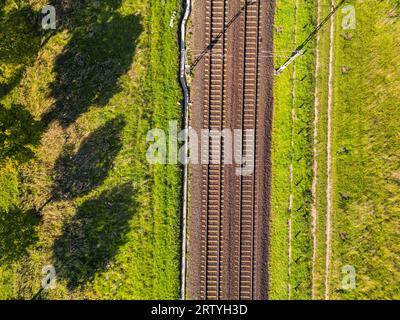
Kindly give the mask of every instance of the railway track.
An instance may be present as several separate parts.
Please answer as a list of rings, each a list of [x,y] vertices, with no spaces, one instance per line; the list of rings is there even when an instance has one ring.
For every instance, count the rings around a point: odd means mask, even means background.
[[[223,163],[224,147],[221,140],[216,141],[209,137],[209,151],[215,146],[219,151],[218,159],[210,159],[210,154],[206,154],[209,164],[203,167],[202,214],[202,253],[201,262],[202,266],[201,283],[201,298],[206,299],[220,299],[223,295],[222,285],[223,279],[222,266],[224,262],[224,256],[223,231],[222,226],[224,222],[223,210],[224,200],[224,180]],[[224,126],[225,114],[225,102],[226,84],[225,71],[226,65],[226,35],[224,31],[226,26],[228,4],[226,0],[215,0],[207,2],[207,17],[206,28],[210,31],[206,36],[206,41],[210,43],[210,51],[206,58],[205,65],[206,78],[205,82],[206,90],[204,106],[204,128],[211,130],[218,130],[220,133]]]
[[[218,151],[201,155],[207,159],[207,165],[202,166],[201,250],[200,299],[254,299],[257,295],[256,267],[257,227],[258,198],[257,174],[257,114],[260,103],[259,83],[260,73],[260,23],[263,0],[240,0],[241,12],[238,20],[240,49],[238,54],[240,63],[236,68],[240,79],[240,104],[234,106],[237,113],[235,129],[242,129],[242,147],[239,153],[239,157],[248,161],[246,167],[240,167],[241,173],[234,180],[235,205],[232,215],[225,207],[228,201],[226,175],[227,169],[224,163],[225,147],[223,138],[219,135],[213,136],[212,131],[208,139],[209,149]],[[205,57],[205,89],[203,117],[203,128],[221,133],[227,126],[227,96],[229,92],[227,85],[228,62],[227,47],[227,29],[232,21],[230,0],[207,0],[206,40],[209,50]],[[235,227],[233,239],[226,234],[227,227],[233,218]]]
[[[259,76],[259,62],[260,20],[261,1],[249,1],[245,9],[245,18],[243,33],[244,50],[243,55],[244,59],[242,75],[243,73],[243,100],[241,120],[241,126],[244,136],[242,136],[244,156],[250,154],[254,156],[251,158],[252,166],[251,171],[244,171],[240,177],[240,191],[238,188],[240,203],[239,207],[240,225],[238,238],[240,242],[240,262],[238,271],[239,275],[239,299],[251,299],[256,295],[255,280],[254,282],[255,256],[254,251],[256,238],[255,231],[257,220],[257,190],[256,185],[257,169],[257,165],[255,156],[257,143],[256,139],[257,135],[256,131],[257,127],[257,108],[259,105],[259,94],[258,90]],[[249,137],[244,135],[253,130],[253,134]]]

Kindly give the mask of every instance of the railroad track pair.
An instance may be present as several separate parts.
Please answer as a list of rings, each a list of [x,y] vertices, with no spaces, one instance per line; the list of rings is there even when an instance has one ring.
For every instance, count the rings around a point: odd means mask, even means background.
[[[233,70],[228,70],[228,41],[230,41],[227,31],[234,18],[239,26],[235,31],[240,43],[239,55],[241,63],[232,71],[238,73],[240,81],[240,104],[232,106],[237,114],[235,118],[235,129],[242,129],[242,139],[243,143],[239,157],[253,155],[251,169],[243,169],[241,174],[234,178],[234,213],[227,210],[232,200],[226,189],[228,183],[232,183],[231,179],[227,182],[227,167],[224,162],[225,152],[225,142],[223,137],[209,139],[209,150],[217,150],[217,162],[214,152],[207,165],[203,165],[201,228],[201,265],[200,294],[202,299],[254,299],[257,295],[257,283],[254,278],[257,266],[255,249],[257,245],[257,178],[258,160],[256,156],[257,150],[257,113],[260,103],[259,85],[260,77],[260,47],[261,37],[260,22],[262,9],[262,0],[250,1],[240,0],[240,12],[233,13],[230,7],[232,0],[207,0],[206,40],[208,44],[208,52],[204,55],[205,63],[205,91],[203,116],[205,129],[221,132],[228,127],[227,118],[228,107],[227,102],[227,95],[232,94],[227,87],[227,74]],[[232,233],[227,226],[231,224],[233,218],[235,229]],[[245,136],[246,132],[254,132],[253,137]]]

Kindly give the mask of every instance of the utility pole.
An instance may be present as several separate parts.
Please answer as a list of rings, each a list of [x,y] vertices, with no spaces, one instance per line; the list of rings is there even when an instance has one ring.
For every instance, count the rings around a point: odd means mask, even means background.
[[[279,75],[294,61],[299,57],[304,54],[304,49],[307,44],[314,38],[319,31],[329,20],[335,13],[343,4],[346,0],[342,0],[336,7],[334,7],[327,17],[324,18],[321,22],[315,29],[308,37],[308,38],[303,41],[303,43],[298,46],[292,54],[290,58],[281,66],[277,69],[275,71],[275,75]]]

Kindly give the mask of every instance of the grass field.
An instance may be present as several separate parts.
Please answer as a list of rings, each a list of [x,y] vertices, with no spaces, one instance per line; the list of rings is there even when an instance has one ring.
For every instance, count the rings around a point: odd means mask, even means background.
[[[312,253],[310,204],[311,200],[312,156],[312,143],[313,93],[313,87],[314,53],[312,47],[300,58],[280,75],[275,78],[275,96],[273,138],[273,152],[272,159],[273,165],[272,218],[270,239],[271,245],[270,268],[270,298],[275,299],[285,299],[289,298],[288,284],[290,283],[290,299],[308,299],[311,294],[311,257]],[[313,1],[282,0],[277,2],[275,21],[275,66],[280,67],[293,51],[315,28],[315,6]],[[291,193],[293,198],[292,215],[290,273],[288,256],[289,246],[289,232],[288,228],[290,216],[289,201]],[[291,164],[293,169],[293,182],[290,181],[290,168]],[[293,67],[297,69],[293,79]],[[296,45],[294,39],[295,31],[297,39]],[[295,116],[292,122],[292,111]],[[297,21],[295,25],[295,16]]]
[[[357,24],[355,30],[347,30],[346,37],[341,29],[337,30],[335,42],[335,72],[336,76],[335,87],[333,152],[334,174],[334,210],[332,256],[332,268],[330,286],[331,297],[335,299],[400,299],[400,284],[399,260],[400,254],[399,236],[400,214],[400,163],[399,130],[400,114],[398,107],[400,96],[398,71],[400,67],[400,47],[398,36],[400,29],[400,2],[391,0],[378,2],[370,0],[364,1],[347,1],[356,8]],[[356,272],[356,289],[345,291],[341,287],[343,265],[352,265]],[[346,67],[351,71],[343,73],[342,66]],[[337,16],[337,27],[340,28],[341,22]]]
[[[399,92],[399,79],[396,75],[399,68],[399,43],[396,37],[399,30],[400,1],[387,0],[382,2],[349,0],[344,5],[353,5],[356,11],[356,29],[344,31],[342,24],[344,14],[339,10],[335,17],[333,109],[332,118],[333,209],[331,266],[329,277],[330,299],[399,299],[399,294],[399,189],[399,132],[397,126],[400,114],[398,110]],[[283,299],[288,297],[287,289],[290,282],[292,292],[291,299],[310,298],[311,272],[310,255],[312,248],[308,235],[310,225],[308,220],[300,221],[293,215],[292,261],[301,253],[303,257],[301,264],[291,262],[291,276],[288,275],[288,199],[293,191],[294,210],[300,206],[308,210],[310,198],[306,196],[296,198],[297,181],[302,181],[299,190],[308,190],[310,184],[308,164],[303,168],[299,162],[293,162],[294,184],[290,184],[289,173],[291,146],[291,109],[293,83],[291,79],[293,66],[276,79],[273,160],[273,209],[271,234],[270,289],[270,298]],[[321,31],[318,49],[320,60],[316,82],[303,83],[302,65],[309,70],[303,73],[309,77],[314,73],[312,55],[308,52],[296,61],[295,96],[295,127],[303,123],[308,134],[313,121],[311,106],[313,102],[306,100],[303,122],[298,120],[301,115],[296,108],[305,88],[309,98],[313,96],[315,83],[319,99],[317,131],[318,139],[316,159],[318,163],[316,200],[318,217],[317,232],[317,251],[314,278],[316,299],[324,299],[327,200],[326,196],[327,184],[327,110],[329,43],[329,22]],[[283,62],[279,55],[281,50],[291,50],[293,41],[294,1],[281,1],[277,3],[276,27],[282,29],[275,34],[276,66]],[[304,16],[312,21],[316,14],[316,2],[303,7],[300,0],[297,18],[299,42],[305,29]],[[342,287],[344,266],[354,267],[356,274],[356,288],[350,291]],[[305,146],[298,151],[307,159],[312,149],[307,135],[300,139],[293,135],[294,155],[298,146]],[[330,0],[320,0],[321,18],[329,13]],[[305,235],[299,240],[295,236],[299,230]]]
[[[327,125],[328,75],[329,60],[330,40],[330,21],[319,31],[319,44],[317,49],[319,54],[319,58],[320,64],[316,74],[317,78],[318,120],[316,128],[317,140],[316,151],[317,170],[316,175],[317,182],[316,189],[316,209],[317,215],[316,232],[317,244],[315,261],[314,280],[314,299],[323,299],[325,290],[324,286],[325,274],[326,234],[327,200],[326,196],[327,184]],[[320,0],[320,19],[328,16],[330,9],[330,0]]]
[[[44,1],[16,1],[2,0],[0,37],[4,39],[0,47],[0,143],[0,299],[31,298],[40,289],[44,266],[53,265],[57,273],[56,289],[43,291],[39,298],[74,299],[170,299],[179,297],[180,189],[180,168],[176,166],[150,166],[146,160],[146,132],[152,128],[168,129],[168,120],[181,120],[180,98],[181,94],[177,80],[178,60],[177,19],[173,28],[168,25],[174,11],[180,12],[180,2],[176,0],[155,1],[119,0],[93,1],[88,3],[54,0],[57,12],[57,28],[54,32],[40,30],[37,23]]]

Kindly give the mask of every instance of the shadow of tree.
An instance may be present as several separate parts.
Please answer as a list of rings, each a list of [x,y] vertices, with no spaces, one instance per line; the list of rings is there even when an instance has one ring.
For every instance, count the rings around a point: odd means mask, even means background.
[[[66,29],[72,31],[78,26],[83,25],[87,25],[92,22],[95,22],[99,18],[104,21],[105,19],[109,18],[113,11],[122,5],[122,0],[52,0],[48,3],[56,8],[57,18],[57,29]]]
[[[10,11],[5,14],[4,10],[0,9],[0,95],[0,99],[6,95],[10,91],[19,83],[26,68],[34,63],[40,49],[41,43],[41,35],[39,27],[36,21],[38,16],[29,6],[25,6],[20,9],[15,9]]]
[[[26,69],[33,65],[39,53],[41,42],[41,34],[37,22],[38,14],[34,12],[28,4],[21,3],[19,7],[5,11],[5,1],[1,0],[0,5],[0,100],[4,97],[20,83]],[[40,122],[34,119],[29,111],[19,104],[12,104],[7,107],[0,103],[0,166],[8,159],[21,163],[28,162],[34,155],[34,148],[39,145],[43,127]],[[38,242],[37,228],[40,222],[36,211],[19,208],[5,200],[4,206],[0,213],[0,263],[14,261],[25,255],[28,248]],[[7,186],[1,185],[2,191],[12,193]],[[1,170],[0,174],[5,174]]]
[[[136,15],[122,15],[115,11],[121,4],[121,0],[88,1],[84,0],[58,0],[52,2],[63,7],[61,14],[68,18],[61,21],[56,31],[69,30],[72,34],[71,39],[60,55],[56,58],[54,68],[55,80],[50,86],[50,96],[56,101],[51,109],[44,114],[40,122],[34,120],[30,114],[21,106],[15,105],[7,109],[0,105],[0,143],[5,143],[8,136],[12,135],[13,141],[8,143],[6,149],[0,144],[0,153],[24,159],[33,156],[30,146],[40,143],[41,135],[51,122],[57,121],[65,128],[75,122],[78,117],[93,107],[104,107],[113,96],[121,90],[119,78],[128,72],[133,62],[137,39],[142,31],[141,18]],[[132,185],[129,183],[104,192],[94,199],[89,200],[79,207],[71,222],[65,226],[61,237],[54,242],[54,254],[57,261],[56,266],[63,266],[57,274],[67,279],[70,289],[93,278],[96,272],[104,270],[125,240],[125,236],[129,229],[129,221],[134,214],[135,206]],[[107,177],[115,159],[122,146],[121,133],[125,125],[124,117],[117,117],[90,134],[81,144],[76,153],[73,145],[67,145],[61,157],[57,160],[53,172],[53,185],[49,202],[62,199],[72,200],[79,196],[85,195],[102,184]],[[35,29],[18,29],[20,24],[16,19],[37,18],[31,9],[14,15],[4,15],[0,7],[0,99],[10,92],[20,81],[26,67],[31,66],[34,62],[40,49],[41,38]],[[0,215],[0,259],[14,259],[24,254],[29,246],[35,243],[37,239],[36,229],[40,212],[34,210],[28,211],[14,208],[8,212]],[[25,28],[27,24],[21,20],[21,24]],[[3,46],[3,39],[7,40],[7,45]],[[60,11],[56,7],[58,20]],[[37,21],[32,24],[37,27]]]
[[[8,212],[0,212],[0,263],[5,261],[8,262],[15,261],[24,255],[29,247],[37,242],[38,238],[36,229],[40,221],[36,213],[32,210],[23,212],[20,208],[12,207]]]
[[[128,71],[133,62],[136,40],[142,30],[140,19],[137,15],[122,16],[114,11],[121,5],[121,0],[107,0],[102,2],[92,1],[82,1],[56,0],[52,3],[57,6],[57,14],[66,19],[59,18],[60,22],[59,30],[70,29],[73,34],[72,38],[62,53],[56,60],[54,70],[56,74],[55,82],[51,86],[51,95],[56,99],[56,103],[43,117],[42,125],[37,121],[20,105],[14,105],[7,108],[0,104],[0,163],[7,157],[24,162],[34,156],[33,148],[40,143],[40,138],[45,128],[51,121],[58,119],[65,127],[75,121],[78,116],[88,110],[92,106],[103,106],[121,89],[118,81],[119,77]],[[41,46],[41,32],[38,21],[41,16],[39,12],[34,12],[29,5],[25,5],[20,8],[5,12],[3,0],[0,13],[0,99],[9,93],[20,81],[26,68],[32,65],[36,59]]]
[[[111,259],[118,253],[119,247],[126,242],[125,237],[129,230],[129,221],[135,213],[136,205],[134,201],[132,183],[127,183],[104,192],[96,198],[89,200],[81,205],[78,209],[76,214],[70,223],[64,227],[62,236],[55,241],[54,248],[58,276],[67,279],[69,291],[93,279],[94,275],[106,269]]]
[[[71,40],[56,61],[54,70],[56,74],[55,80],[51,87],[51,94],[56,101],[53,107],[43,116],[43,120],[46,125],[57,119],[65,127],[74,122],[79,116],[93,106],[101,107],[107,104],[111,97],[121,90],[118,80],[120,76],[126,73],[132,65],[137,38],[142,31],[142,27],[138,16],[134,15],[125,16],[115,13],[100,11],[103,13],[95,17],[97,21],[89,21],[87,25],[76,28]],[[106,3],[119,3],[119,1],[103,1],[101,6]],[[98,18],[103,20],[98,22]]]
[[[53,107],[43,116],[42,120],[46,125],[57,120],[63,127],[67,127],[91,107],[100,107],[106,105],[112,97],[121,90],[118,78],[128,72],[132,64],[137,38],[142,31],[140,17],[133,15],[125,16],[112,12],[122,1],[117,1],[103,1],[97,9],[98,13],[87,18],[84,11],[79,14],[81,27],[74,28],[72,38],[62,53],[56,60],[54,69],[56,76],[51,88],[51,95],[56,101]],[[59,276],[66,279],[70,290],[93,279],[96,273],[106,269],[109,262],[116,254],[120,246],[125,243],[125,236],[129,229],[129,221],[134,214],[135,206],[132,184],[128,183],[103,192],[94,199],[88,200],[79,207],[74,217],[63,229],[61,237],[56,239],[53,249]],[[87,194],[102,184],[107,177],[116,156],[122,146],[120,134],[125,124],[124,118],[119,117],[108,122],[89,136],[81,145],[77,153],[72,152],[73,146],[67,146],[63,155],[57,162],[54,169],[52,199],[72,199]],[[76,17],[72,17],[64,24],[68,28],[76,22]],[[66,16],[72,7],[63,1]]]
[[[81,143],[79,150],[75,153],[70,150],[73,146],[67,145],[62,157],[57,162],[54,168],[52,199],[50,200],[72,199],[78,196],[83,196],[101,184],[106,179],[113,164],[114,159],[122,147],[122,143],[120,135],[126,123],[122,117],[117,117],[93,132]]]
[[[39,52],[41,40],[40,31],[36,22],[38,15],[34,12],[30,6],[23,6],[19,9],[12,9],[5,13],[4,9],[5,1],[2,1],[0,10],[0,99],[7,95],[20,81],[26,69],[33,64]],[[33,155],[33,148],[39,144],[43,128],[39,122],[34,120],[31,114],[22,106],[13,104],[11,107],[6,107],[0,104],[0,165],[8,158],[22,162],[28,161]]]
[[[10,109],[0,105],[0,165],[6,158],[16,160],[20,163],[26,162],[34,156],[34,147],[39,145],[42,133],[44,129],[40,121],[36,121],[32,116],[31,113],[21,106],[19,105],[12,105]]]

